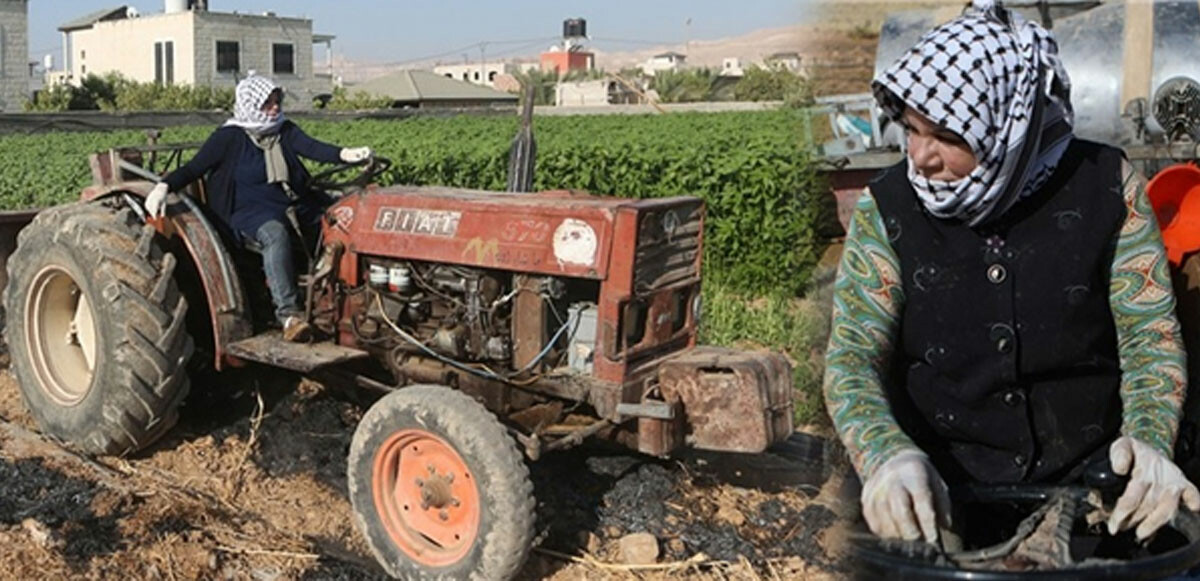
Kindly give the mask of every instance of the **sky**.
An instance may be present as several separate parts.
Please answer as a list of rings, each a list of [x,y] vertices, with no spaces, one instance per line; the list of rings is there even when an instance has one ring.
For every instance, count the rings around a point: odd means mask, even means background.
[[[336,35],[335,52],[357,62],[397,63],[427,60],[431,57],[459,61],[465,51],[472,60],[480,57],[478,43],[487,41],[484,52],[487,59],[536,54],[560,37],[563,18],[585,17],[593,48],[610,52],[632,50],[740,35],[758,29],[785,26],[802,22],[810,0],[606,0],[602,2],[575,0],[394,0],[382,1],[350,0],[209,0],[210,11],[259,13],[270,10],[282,16],[297,16],[313,19],[315,33]],[[61,35],[56,29],[65,22],[102,9],[119,7],[122,0],[29,0],[30,59],[39,59],[46,53],[61,55]],[[162,12],[165,3],[161,0],[124,1],[144,14]]]

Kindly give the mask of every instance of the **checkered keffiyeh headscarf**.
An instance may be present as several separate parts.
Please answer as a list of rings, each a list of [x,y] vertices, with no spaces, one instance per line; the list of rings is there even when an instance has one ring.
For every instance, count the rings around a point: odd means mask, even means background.
[[[280,89],[272,80],[252,73],[237,84],[235,91],[234,117],[228,120],[225,125],[239,126],[256,135],[266,135],[276,132],[285,120],[281,110],[280,115],[273,121],[269,120],[267,115],[262,110],[262,106],[274,90]]]
[[[1058,56],[1057,44],[1045,29],[1002,7],[996,0],[975,0],[962,16],[927,33],[914,47],[873,81],[874,94],[886,114],[898,121],[906,107],[911,107],[934,123],[963,137],[979,163],[967,177],[951,182],[923,178],[909,157],[908,177],[924,206],[936,217],[962,219],[973,227],[1001,215],[1020,199],[1036,191],[1051,175],[1072,137],[1073,115],[1069,98],[1069,80]]]

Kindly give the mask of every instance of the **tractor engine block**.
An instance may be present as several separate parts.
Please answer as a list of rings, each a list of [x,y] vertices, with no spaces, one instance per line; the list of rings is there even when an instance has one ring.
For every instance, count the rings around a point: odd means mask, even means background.
[[[375,293],[378,299],[369,302],[365,315],[376,320],[376,324],[367,324],[363,332],[368,334],[372,331],[395,338],[399,344],[419,349],[418,343],[454,360],[508,362],[512,356],[510,333],[511,305],[511,276],[486,270],[452,265],[378,259],[367,261],[368,292]]]

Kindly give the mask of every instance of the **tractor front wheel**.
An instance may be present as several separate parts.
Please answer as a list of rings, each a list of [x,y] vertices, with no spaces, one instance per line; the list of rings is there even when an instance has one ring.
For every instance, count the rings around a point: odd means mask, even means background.
[[[379,400],[366,412],[353,437],[348,465],[348,486],[358,524],[379,562],[390,575],[402,579],[474,579],[501,580],[514,578],[529,552],[533,530],[533,490],[523,458],[503,426],[484,406],[461,392],[437,385],[408,386]]]
[[[42,430],[90,453],[122,455],[144,448],[176,422],[178,406],[190,387],[185,366],[194,346],[184,326],[187,306],[173,279],[175,258],[157,247],[154,228],[142,224],[129,210],[101,203],[78,203],[44,210],[19,233],[18,246],[8,262],[8,282],[3,295],[8,320],[5,331],[13,367],[24,401]]]

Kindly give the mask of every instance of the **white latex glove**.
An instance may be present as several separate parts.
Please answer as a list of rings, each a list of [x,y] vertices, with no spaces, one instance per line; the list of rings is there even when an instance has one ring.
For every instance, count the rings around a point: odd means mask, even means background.
[[[938,525],[939,519],[949,526],[950,504],[947,486],[924,453],[916,450],[901,452],[883,464],[867,481],[862,490],[861,501],[864,517],[871,531],[882,538],[900,537],[906,540],[915,541],[923,537],[926,542],[936,543],[938,538]]]
[[[1124,492],[1118,500],[1107,524],[1110,535],[1137,525],[1136,535],[1139,540],[1145,539],[1174,517],[1181,501],[1192,511],[1200,511],[1200,492],[1171,460],[1148,444],[1132,437],[1122,436],[1113,442],[1109,451],[1113,471],[1120,475],[1129,474],[1132,466],[1131,478]]]
[[[343,162],[348,163],[357,163],[368,159],[373,153],[369,147],[359,147],[355,148],[344,148],[340,150],[340,157]]]
[[[153,218],[161,218],[165,215],[166,199],[168,191],[168,185],[164,182],[159,182],[154,187],[146,198],[144,204],[146,210],[149,216]]]

